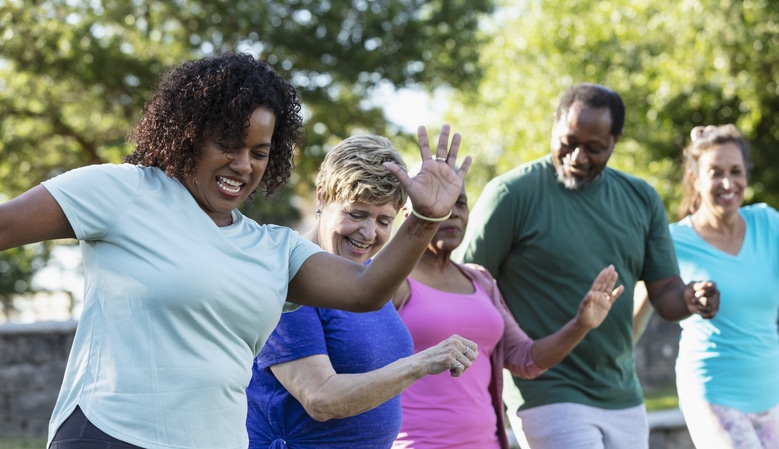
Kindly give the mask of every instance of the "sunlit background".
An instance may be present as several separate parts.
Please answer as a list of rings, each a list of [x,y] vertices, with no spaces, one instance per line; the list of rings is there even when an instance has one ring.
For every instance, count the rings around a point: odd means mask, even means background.
[[[412,165],[417,159],[414,128],[425,124],[435,133],[445,120],[463,135],[463,151],[476,159],[466,182],[471,203],[477,199],[483,185],[492,177],[548,152],[552,115],[561,91],[578,81],[603,83],[621,93],[628,108],[625,132],[609,164],[649,181],[662,196],[672,221],[679,200],[680,156],[693,125],[735,123],[752,143],[754,167],[746,200],[779,206],[779,167],[774,156],[779,130],[779,3],[766,0],[608,0],[598,1],[376,0],[280,1],[0,0],[0,201],[4,201],[57,174],[87,164],[118,162],[131,150],[124,140],[161,73],[183,61],[226,50],[247,52],[264,59],[298,88],[304,101],[306,140],[296,160],[297,169],[287,189],[271,198],[261,198],[243,211],[261,222],[304,228],[310,224],[314,176],[324,153],[338,141],[351,134],[369,132],[388,136]],[[81,294],[80,266],[71,242],[53,242],[0,252],[0,320],[26,321],[77,318]]]

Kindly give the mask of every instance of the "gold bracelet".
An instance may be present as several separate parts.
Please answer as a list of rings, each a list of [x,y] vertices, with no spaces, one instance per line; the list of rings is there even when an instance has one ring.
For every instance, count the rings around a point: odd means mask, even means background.
[[[412,207],[411,211],[413,215],[422,220],[430,222],[441,222],[446,220],[451,216],[452,212],[450,209],[449,213],[442,217],[437,218],[433,218],[425,216],[420,214]]]

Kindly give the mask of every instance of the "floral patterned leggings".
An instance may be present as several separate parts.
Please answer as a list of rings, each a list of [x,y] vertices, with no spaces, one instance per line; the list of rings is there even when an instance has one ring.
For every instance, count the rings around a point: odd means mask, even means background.
[[[779,404],[767,411],[756,413],[748,413],[732,408],[700,401],[695,401],[695,407],[689,407],[693,404],[681,404],[692,439],[697,449],[779,449]]]

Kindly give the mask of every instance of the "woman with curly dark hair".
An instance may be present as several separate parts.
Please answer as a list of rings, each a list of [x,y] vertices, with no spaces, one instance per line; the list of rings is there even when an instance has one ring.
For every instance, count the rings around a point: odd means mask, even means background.
[[[384,164],[407,191],[417,213],[368,267],[331,254],[286,227],[259,224],[241,214],[236,208],[262,186],[267,195],[282,187],[291,175],[293,151],[301,140],[301,103],[293,87],[264,63],[248,55],[230,53],[185,63],[163,78],[130,137],[138,146],[123,164],[105,164],[78,168],[51,179],[0,206],[0,250],[49,239],[76,238],[81,243],[85,274],[85,302],[49,431],[49,448],[247,448],[245,389],[250,379],[252,361],[277,323],[288,294],[297,304],[365,312],[381,308],[418,258],[457,198],[471,159],[467,157],[458,171],[455,166],[460,139],[457,133],[449,144],[449,128],[445,125],[433,154],[424,127],[419,130],[420,153],[424,170],[412,178],[395,163]]]

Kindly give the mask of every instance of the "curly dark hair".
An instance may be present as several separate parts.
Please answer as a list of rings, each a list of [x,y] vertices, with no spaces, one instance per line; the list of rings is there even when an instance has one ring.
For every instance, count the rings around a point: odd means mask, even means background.
[[[137,145],[135,151],[125,158],[125,162],[163,169],[166,174],[182,181],[194,172],[202,154],[205,140],[212,139],[227,151],[237,151],[246,139],[250,115],[259,107],[266,107],[276,115],[268,164],[261,182],[267,197],[284,186],[292,175],[294,152],[302,140],[303,134],[300,97],[292,85],[283,79],[265,63],[247,54],[229,52],[185,63],[175,68],[162,78],[151,100],[146,103],[141,119],[136,123],[128,138]]]

